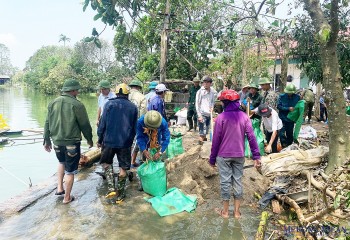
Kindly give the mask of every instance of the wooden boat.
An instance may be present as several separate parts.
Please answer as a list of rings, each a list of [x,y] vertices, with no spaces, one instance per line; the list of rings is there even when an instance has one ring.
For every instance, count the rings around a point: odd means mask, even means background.
[[[0,137],[0,146],[2,144],[6,144],[8,142],[9,138],[5,137]]]
[[[22,134],[23,131],[21,130],[9,130],[7,131],[1,132],[0,135],[5,136],[13,135],[17,135]]]

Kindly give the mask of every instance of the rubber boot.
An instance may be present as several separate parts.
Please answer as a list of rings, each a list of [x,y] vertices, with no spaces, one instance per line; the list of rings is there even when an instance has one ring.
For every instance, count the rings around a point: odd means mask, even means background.
[[[194,121],[194,131],[197,132],[197,121]]]
[[[110,165],[106,168],[105,169],[105,174],[107,182],[108,190],[108,195],[107,193],[106,198],[112,198],[116,196],[117,194],[115,190],[115,180],[114,176],[113,167],[114,166]]]
[[[119,175],[118,180],[117,187],[118,195],[116,201],[118,202],[122,201],[125,197],[125,190],[126,180],[128,176],[120,177]]]

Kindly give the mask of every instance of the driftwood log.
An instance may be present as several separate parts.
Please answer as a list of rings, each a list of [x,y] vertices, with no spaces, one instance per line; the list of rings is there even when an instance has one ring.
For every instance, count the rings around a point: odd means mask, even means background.
[[[99,148],[93,148],[95,149],[91,149],[86,152],[82,153],[81,156],[79,163],[80,168],[81,167],[85,166],[90,165],[94,162],[100,158],[101,154],[101,149]]]
[[[261,219],[259,225],[256,235],[255,240],[263,240],[264,238],[266,227],[267,227],[268,213],[267,211],[263,211],[261,215]]]

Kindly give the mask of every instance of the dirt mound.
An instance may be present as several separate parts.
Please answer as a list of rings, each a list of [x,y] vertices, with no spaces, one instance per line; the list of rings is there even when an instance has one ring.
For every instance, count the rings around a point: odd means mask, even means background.
[[[208,163],[208,153],[210,153],[210,143],[207,143],[202,146],[197,145],[190,148],[184,153],[167,162],[167,166],[168,188],[173,187],[177,187],[187,194],[195,194],[198,198],[199,205],[209,200],[216,200],[221,199],[220,190],[220,181],[217,168],[212,168]],[[253,168],[244,169],[243,183],[244,191],[244,200],[243,204],[247,204],[258,201],[254,197],[255,192],[261,195],[267,190],[269,184],[269,180],[260,174]],[[253,161],[247,159],[246,164],[247,165],[253,164]]]

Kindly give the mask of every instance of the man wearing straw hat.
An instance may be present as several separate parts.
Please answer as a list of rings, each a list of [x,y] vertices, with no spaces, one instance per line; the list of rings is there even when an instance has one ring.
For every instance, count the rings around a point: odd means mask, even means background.
[[[259,79],[259,85],[261,86],[262,92],[262,99],[261,103],[263,104],[267,104],[270,107],[276,111],[277,111],[278,94],[271,88],[271,80],[268,78],[264,77]]]

